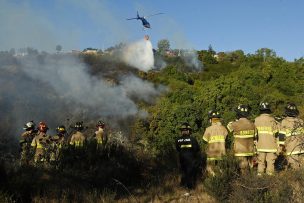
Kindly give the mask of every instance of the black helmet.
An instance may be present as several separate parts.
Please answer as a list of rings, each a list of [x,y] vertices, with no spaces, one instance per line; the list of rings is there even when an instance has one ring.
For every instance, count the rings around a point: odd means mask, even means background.
[[[56,130],[57,134],[65,134],[66,133],[66,129],[64,125],[61,125],[57,127]]]
[[[299,115],[299,112],[296,105],[293,103],[288,103],[286,107],[285,108],[285,114],[290,117],[295,117]]]
[[[259,106],[259,110],[262,111],[269,111],[270,112],[271,111],[270,106],[268,102],[261,102]]]
[[[189,123],[185,122],[181,125],[180,130],[191,130],[191,125],[190,127]]]
[[[27,122],[24,126],[23,129],[27,131],[35,129],[35,123],[32,121]]]
[[[83,122],[82,121],[80,122],[76,122],[74,126],[75,129],[78,130],[83,130]]]
[[[213,109],[214,110],[210,110],[208,113],[208,115],[209,119],[214,118],[220,118],[221,116],[219,112]]]
[[[98,121],[96,125],[97,129],[99,127],[104,128],[105,127],[105,123],[102,121]]]
[[[249,107],[246,105],[241,105],[243,104],[239,105],[238,106],[236,110],[236,113],[238,117],[243,118],[241,117],[245,118],[248,117],[249,113]]]

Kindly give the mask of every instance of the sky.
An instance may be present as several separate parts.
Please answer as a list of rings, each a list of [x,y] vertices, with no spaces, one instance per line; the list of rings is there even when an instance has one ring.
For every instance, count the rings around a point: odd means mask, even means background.
[[[304,28],[303,24],[304,14],[304,1],[300,0],[182,0],[154,0],[148,1],[136,0],[5,0],[0,0],[0,50],[7,50],[14,48],[31,47],[53,53],[57,44],[61,45],[64,51],[77,50],[82,50],[89,47],[103,49],[122,42],[126,43],[142,39],[144,35],[148,34],[155,48],[160,39],[169,39],[172,48],[189,48],[198,50],[207,49],[210,44],[216,52],[242,49],[246,53],[254,53],[257,49],[266,47],[274,50],[278,55],[290,61],[304,56]],[[144,31],[141,22],[137,20],[127,21],[126,18],[135,17],[138,10],[141,15],[148,15],[160,12],[165,14],[148,18],[152,28]]]

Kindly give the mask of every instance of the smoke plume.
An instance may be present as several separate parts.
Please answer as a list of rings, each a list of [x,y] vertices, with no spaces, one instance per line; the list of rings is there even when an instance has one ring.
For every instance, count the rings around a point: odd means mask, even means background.
[[[136,42],[128,44],[122,49],[122,60],[129,65],[133,66],[143,71],[147,71],[153,68],[154,64],[154,58],[152,45],[150,41],[148,40],[143,39]]]
[[[66,119],[68,118],[72,121],[83,120],[87,123],[96,121],[102,119],[111,126],[119,127],[121,120],[139,115],[143,116],[147,114],[136,106],[136,102],[141,100],[149,103],[153,101],[155,97],[165,90],[165,88],[156,86],[133,75],[131,73],[118,77],[119,81],[116,85],[110,84],[106,79],[101,76],[97,77],[89,73],[89,67],[81,61],[78,57],[71,55],[47,55],[24,56],[20,58],[10,57],[11,60],[0,60],[0,96],[0,122],[4,123],[7,131],[5,135],[15,136],[21,133],[22,129],[24,123],[31,120],[38,122],[42,120],[47,122],[50,126],[50,129],[54,129],[57,125],[62,124],[68,125]],[[103,69],[103,65],[98,68]]]

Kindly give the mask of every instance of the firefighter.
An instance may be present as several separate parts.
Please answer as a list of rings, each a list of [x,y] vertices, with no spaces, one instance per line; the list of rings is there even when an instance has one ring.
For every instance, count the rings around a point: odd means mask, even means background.
[[[106,142],[107,138],[105,130],[105,123],[102,121],[98,121],[97,126],[96,124],[97,131],[95,131],[94,138],[96,139],[97,145],[97,149],[102,149],[102,147]]]
[[[45,163],[48,161],[48,153],[50,142],[50,138],[46,133],[49,128],[45,122],[39,122],[38,128],[38,132],[37,134],[32,141],[31,145],[33,148],[35,152],[34,159],[35,164],[38,165],[42,163],[44,164]]]
[[[278,126],[274,118],[271,114],[271,111],[270,106],[268,102],[261,102],[259,106],[260,114],[259,116],[255,118],[255,122],[254,123],[257,129],[257,145],[256,145],[258,156],[258,175],[262,175],[266,170],[266,174],[271,175],[273,175],[274,171],[274,165],[276,157],[276,153],[278,152],[277,140],[276,139],[276,134],[278,131]]]
[[[211,124],[211,126],[207,127],[204,133],[203,137],[203,141],[207,143],[207,151],[206,149],[207,157],[207,172],[212,175],[214,176],[215,174],[214,170],[214,166],[218,164],[218,161],[222,160],[224,155],[226,154],[225,143],[227,136],[228,132],[227,130],[222,124],[220,120],[221,117],[219,112],[215,110],[212,110],[208,112],[209,120]]]
[[[23,129],[25,130],[24,134],[23,132],[19,141],[19,142],[21,149],[20,165],[29,165],[31,158],[31,144],[33,139],[37,133],[37,131],[35,128],[35,123],[32,121],[30,121],[25,124]]]
[[[282,120],[279,133],[280,144],[284,146],[284,151],[287,158],[288,164],[290,168],[295,169],[300,169],[302,165],[303,167],[304,161],[304,155],[303,157],[304,151],[303,147],[304,139],[304,130],[303,126],[304,124],[302,119],[298,118],[299,112],[296,105],[293,103],[289,103],[285,108],[285,113],[287,117]]]
[[[50,161],[53,162],[57,162],[59,159],[61,151],[63,147],[65,141],[66,129],[64,125],[61,125],[56,128],[56,135],[51,138],[52,142],[51,146],[51,150]]]
[[[246,105],[239,105],[236,110],[237,121],[231,122],[227,125],[228,130],[233,133],[234,142],[233,147],[234,151],[234,155],[239,161],[239,167],[242,173],[251,168],[252,168],[253,164],[252,159],[255,154],[254,145],[256,130],[255,125],[247,118],[249,115],[249,107]]]
[[[80,149],[84,147],[86,140],[86,138],[82,132],[84,128],[83,126],[83,122],[76,122],[74,126],[74,128],[76,131],[71,137],[70,143],[68,143],[76,149]]]
[[[182,173],[180,185],[189,189],[193,189],[195,186],[196,181],[198,172],[199,155],[200,149],[199,145],[197,141],[194,137],[191,136],[191,128],[189,124],[185,122],[180,128],[181,132],[181,136],[176,139],[176,149],[179,153],[179,158],[181,171]]]

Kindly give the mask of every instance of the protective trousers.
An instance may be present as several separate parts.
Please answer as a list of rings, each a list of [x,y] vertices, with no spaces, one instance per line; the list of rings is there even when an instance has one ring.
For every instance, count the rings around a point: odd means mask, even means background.
[[[187,158],[189,159],[181,159],[180,162],[182,175],[181,173],[181,186],[186,187],[190,189],[194,188],[196,182],[198,171],[198,167],[197,169],[196,164],[194,160]]]
[[[258,157],[258,174],[263,174],[265,169],[266,169],[266,173],[269,175],[272,175],[274,172],[274,165],[276,157],[276,154],[271,152],[259,152]]]
[[[207,163],[206,172],[207,170],[208,175],[214,176],[216,175],[215,170],[216,166],[217,166],[219,161],[222,161],[220,160],[208,160]],[[221,170],[220,171],[221,173]]]
[[[239,161],[239,167],[242,173],[243,173],[247,171],[253,167],[252,158],[254,157],[250,156],[237,156],[237,158]]]

